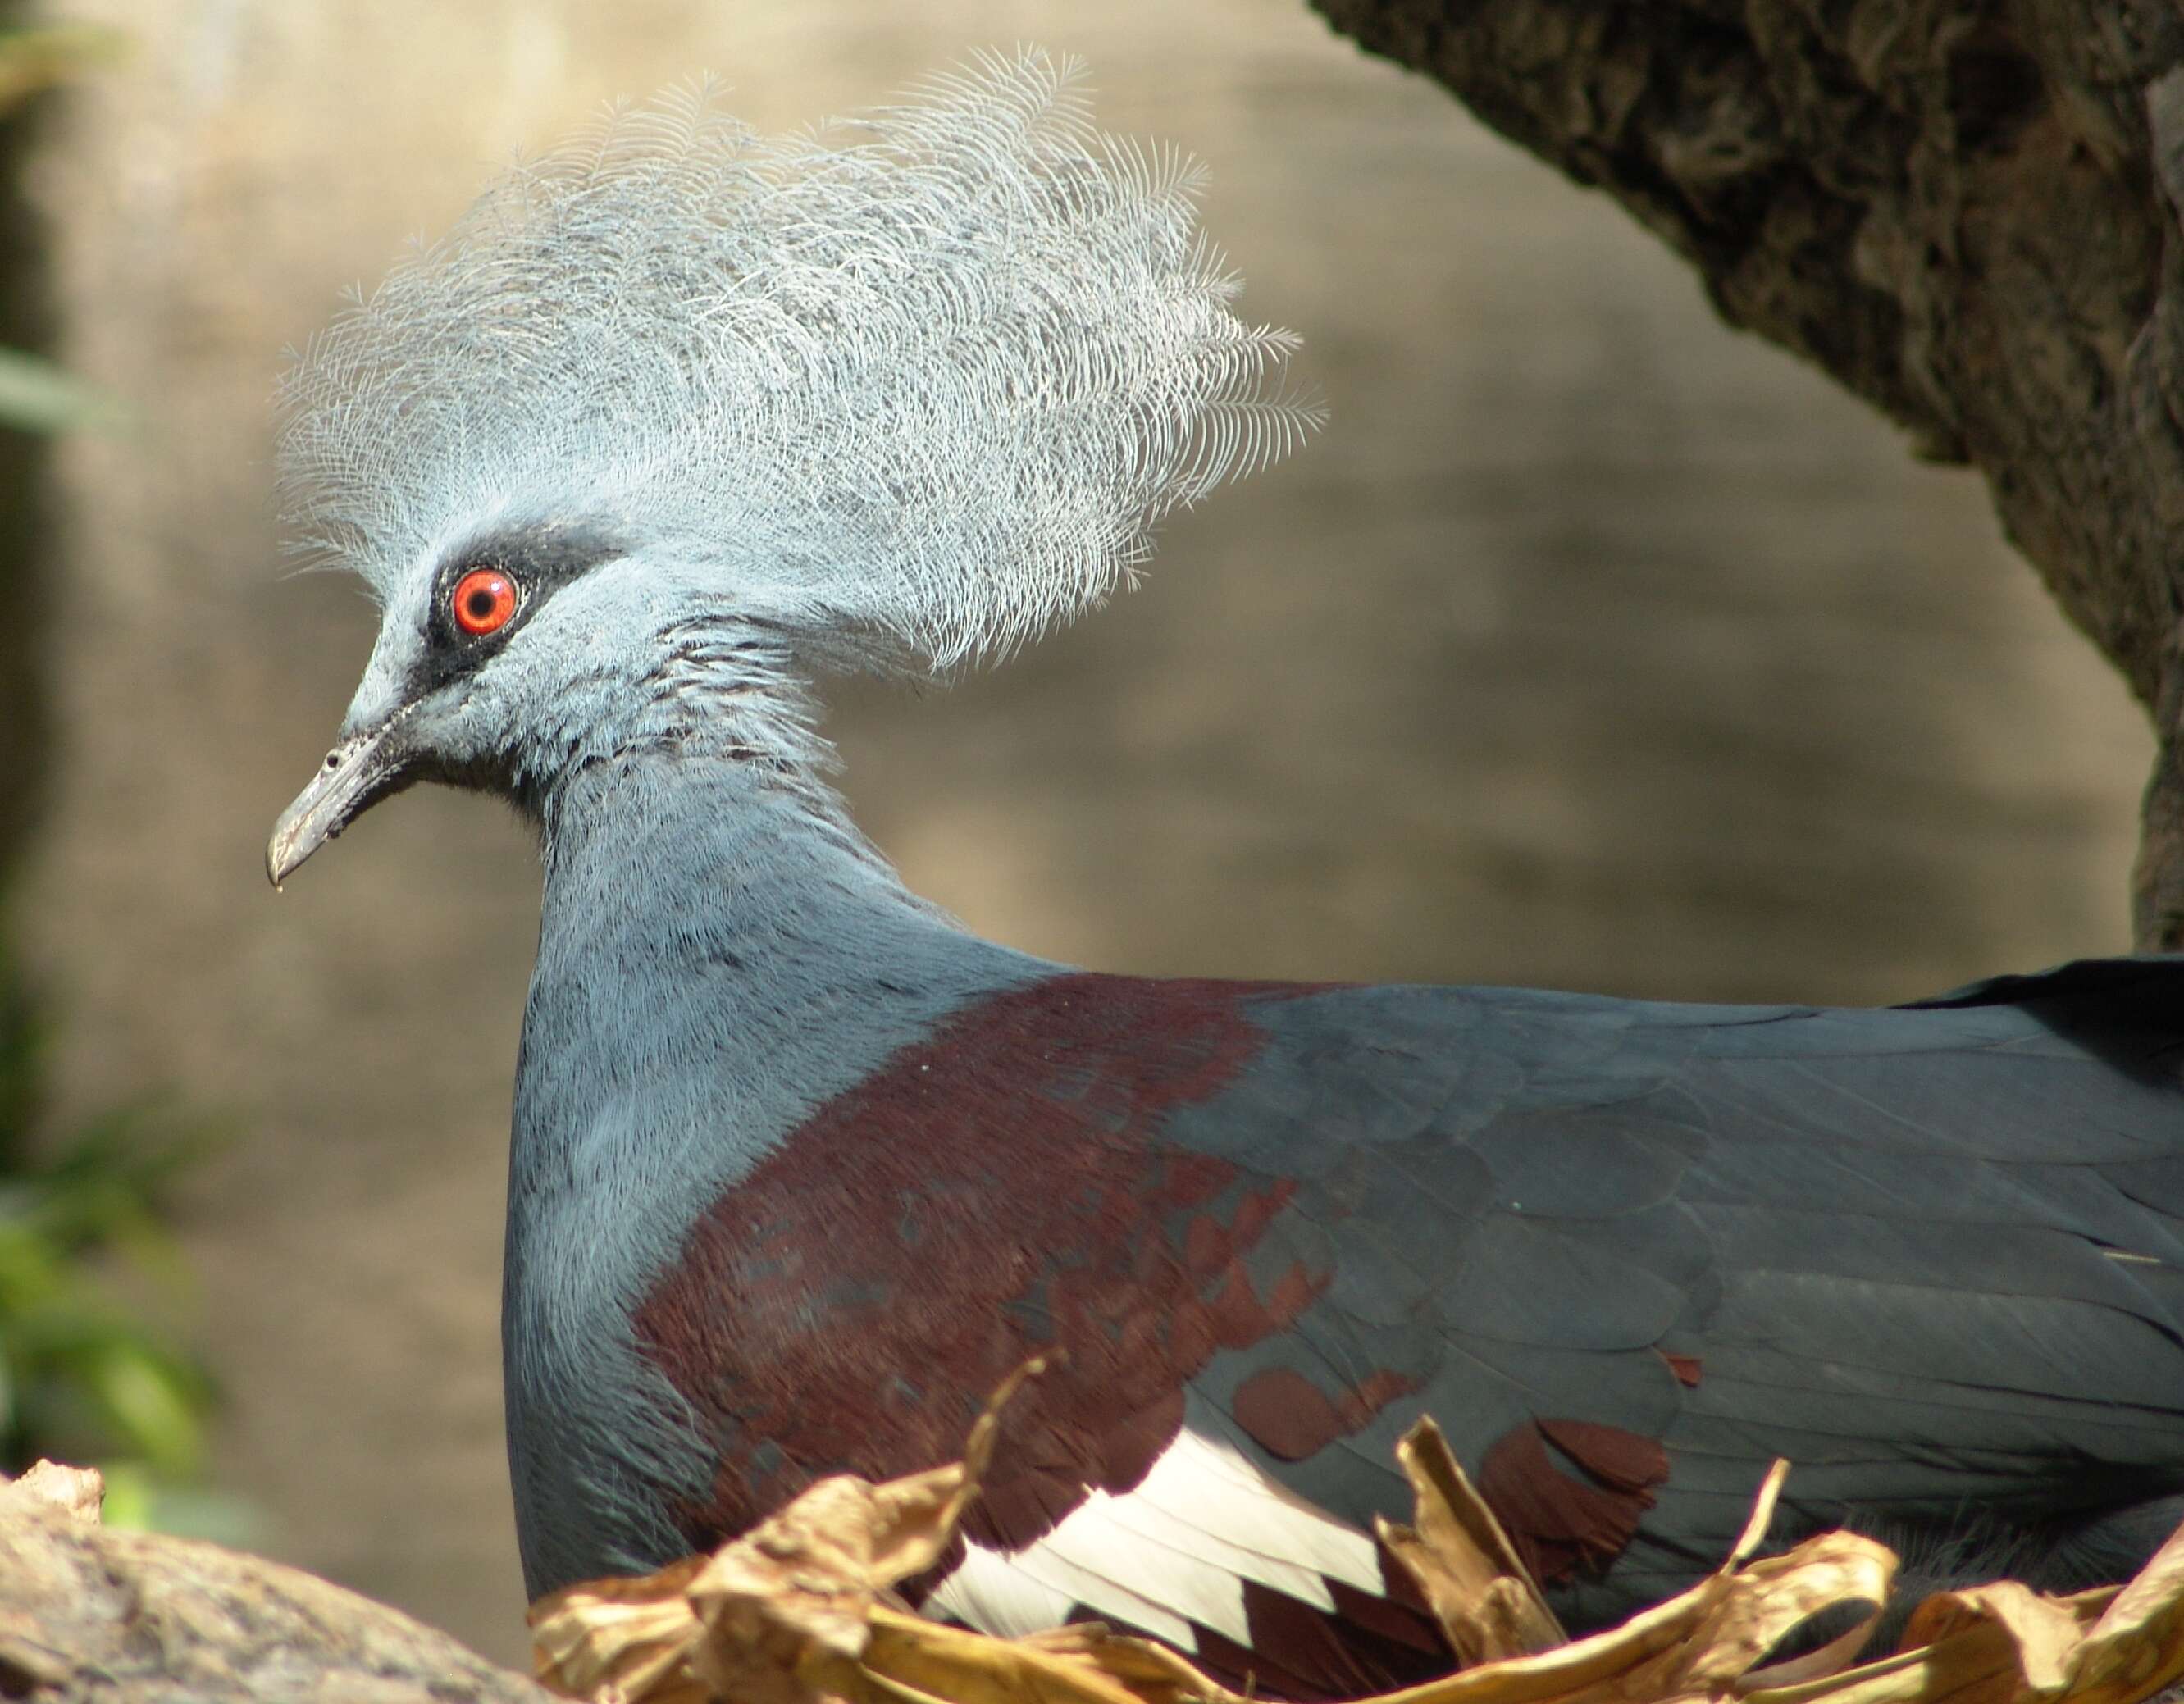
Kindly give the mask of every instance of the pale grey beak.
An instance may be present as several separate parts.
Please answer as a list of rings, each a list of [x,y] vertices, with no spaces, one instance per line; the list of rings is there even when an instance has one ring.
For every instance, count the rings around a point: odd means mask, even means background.
[[[348,738],[329,753],[318,773],[280,817],[267,846],[266,861],[268,877],[276,888],[326,842],[338,837],[347,824],[403,781],[408,755],[399,732],[403,717],[398,715],[377,727]]]

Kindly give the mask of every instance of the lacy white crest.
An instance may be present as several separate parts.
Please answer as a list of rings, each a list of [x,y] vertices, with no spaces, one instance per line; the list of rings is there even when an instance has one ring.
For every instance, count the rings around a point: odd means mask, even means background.
[[[596,521],[705,577],[749,610],[834,639],[871,635],[874,657],[909,651],[934,668],[1010,647],[1108,593],[1143,556],[1158,517],[1287,451],[1315,421],[1313,409],[1272,392],[1294,338],[1235,316],[1236,281],[1197,233],[1190,163],[1095,131],[1073,66],[1029,50],[933,78],[903,103],[811,136],[765,140],[721,112],[705,82],[615,110],[549,155],[510,169],[442,242],[416,251],[306,348],[282,383],[281,492],[302,549],[364,575],[383,600],[443,552],[503,524]]]

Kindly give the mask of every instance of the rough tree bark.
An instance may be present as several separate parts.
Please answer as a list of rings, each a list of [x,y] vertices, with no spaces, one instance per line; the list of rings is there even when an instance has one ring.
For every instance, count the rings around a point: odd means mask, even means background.
[[[1486,123],[1583,183],[1601,187],[1694,265],[1722,316],[1802,354],[1910,430],[1919,454],[1981,470],[2007,531],[2072,620],[2114,663],[2155,720],[2160,749],[2146,795],[2132,916],[2141,947],[2184,949],[2184,10],[2168,0],[1312,0],[1339,31],[1445,85]]]

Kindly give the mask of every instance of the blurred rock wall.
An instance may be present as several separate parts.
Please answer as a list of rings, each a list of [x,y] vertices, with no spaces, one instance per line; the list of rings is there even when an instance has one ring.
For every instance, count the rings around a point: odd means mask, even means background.
[[[270,390],[280,357],[415,231],[437,231],[512,149],[547,142],[604,101],[710,67],[750,120],[782,128],[879,97],[970,46],[1034,39],[1089,57],[1110,126],[1177,140],[1212,164],[1207,222],[1249,281],[1248,309],[1299,329],[1333,422],[1304,455],[1172,526],[1146,587],[1003,671],[923,699],[853,688],[834,719],[859,814],[921,888],[1014,944],[1101,967],[1275,976],[1530,982],[1669,996],[1879,1000],[2124,943],[2134,795],[2151,743],[2126,696],[2002,546],[1974,480],[1913,466],[1887,429],[1779,354],[1723,332],[1678,265],[1615,214],[1479,131],[1436,90],[1362,58],[1302,9],[1254,0],[940,0],[911,8],[867,0],[335,5],[328,0],[82,0],[137,38],[136,54],[72,101],[36,186],[54,225],[69,359],[136,405],[134,430],[65,445],[66,548],[53,649],[55,800],[25,900],[30,945],[63,1007],[62,1096],[79,1106],[156,1089],[233,1113],[245,1133],[199,1182],[187,1224],[208,1345],[229,1389],[220,1471],[264,1511],[267,1549],[411,1607],[503,1657],[522,1646],[498,1411],[498,1257],[509,1078],[535,923],[536,862],[514,821],[476,799],[417,794],[372,816],[275,898],[259,872],[265,832],[325,750],[370,637],[371,611],[348,584],[284,577],[267,507]]]

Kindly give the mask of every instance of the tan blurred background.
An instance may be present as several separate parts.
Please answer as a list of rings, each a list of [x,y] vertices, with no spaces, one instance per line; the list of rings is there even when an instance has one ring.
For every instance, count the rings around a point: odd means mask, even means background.
[[[1174,524],[1147,588],[997,675],[922,699],[854,689],[835,719],[860,816],[920,888],[1014,944],[1096,966],[1254,975],[1540,983],[1666,996],[1882,1000],[2126,942],[2124,885],[2148,737],[2124,692],[2001,543],[1974,478],[1914,467],[1890,430],[1782,356],[1722,330],[1680,267],[1619,217],[1485,134],[1434,88],[1362,58],[1289,0],[742,0],[742,4],[81,0],[136,38],[135,55],[71,99],[36,187],[53,217],[69,360],[134,404],[136,429],[64,447],[68,526],[57,616],[57,793],[24,908],[33,964],[58,1005],[64,1101],[84,1108],[154,1089],[230,1113],[241,1131],[186,1203],[204,1342],[228,1389],[218,1471],[262,1511],[264,1547],[415,1609],[504,1657],[522,1645],[499,1421],[496,1304],[508,1079],[535,926],[536,861],[513,819],[476,799],[414,794],[370,819],[276,899],[259,872],[269,823],[323,753],[370,638],[370,610],[346,583],[281,578],[267,505],[268,393],[280,357],[415,231],[437,231],[512,149],[547,142],[604,100],[711,68],[749,119],[780,128],[875,99],[971,46],[1031,39],[1088,56],[1110,126],[1175,139],[1212,163],[1207,223],[1249,280],[1248,307],[1300,330],[1333,423],[1303,456]]]

